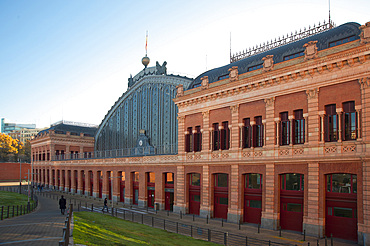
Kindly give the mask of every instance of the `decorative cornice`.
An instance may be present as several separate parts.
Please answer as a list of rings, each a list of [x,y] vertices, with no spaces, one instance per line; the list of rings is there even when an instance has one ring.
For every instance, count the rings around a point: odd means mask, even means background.
[[[369,54],[363,54],[370,51],[370,46],[366,45],[367,46],[360,46],[355,49],[351,49],[350,51],[339,54],[330,55],[326,57],[316,59],[315,62],[311,61],[308,68],[306,62],[299,64],[297,68],[293,69],[290,67],[284,71],[285,68],[280,69],[276,69],[270,73],[267,79],[265,74],[261,74],[242,79],[239,74],[239,83],[242,82],[240,86],[213,92],[211,91],[205,95],[200,95],[200,97],[193,97],[189,99],[180,100],[180,101],[176,103],[179,108],[186,107],[193,105],[212,101],[238,94],[246,93],[251,91],[256,90],[270,86],[280,85],[280,84],[292,82],[298,79],[302,79],[308,76],[312,77],[336,71],[336,69],[357,66],[369,61]],[[213,86],[210,90],[215,88]],[[190,93],[185,96],[191,95]]]

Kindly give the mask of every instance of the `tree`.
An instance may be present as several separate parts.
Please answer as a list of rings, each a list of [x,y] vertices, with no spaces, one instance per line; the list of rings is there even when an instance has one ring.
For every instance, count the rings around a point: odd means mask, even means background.
[[[14,139],[8,135],[1,133],[0,134],[0,161],[17,161],[19,152],[23,149],[23,145],[19,140],[15,139]]]

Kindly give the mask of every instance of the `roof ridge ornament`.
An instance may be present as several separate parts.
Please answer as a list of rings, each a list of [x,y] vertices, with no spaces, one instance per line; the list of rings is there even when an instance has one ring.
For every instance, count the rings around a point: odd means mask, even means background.
[[[323,24],[313,25],[313,27],[309,26],[309,28],[304,27],[303,32],[301,28],[299,32],[295,31],[295,33],[291,32],[291,35],[283,35],[282,38],[278,37],[279,38],[274,40],[276,41],[264,43],[259,45],[253,46],[252,49],[250,48],[243,51],[230,56],[230,63],[232,63],[243,59],[249,57],[262,53],[266,51],[271,50],[284,45],[312,36],[331,29],[335,26],[334,22],[330,19],[328,23],[324,20]]]

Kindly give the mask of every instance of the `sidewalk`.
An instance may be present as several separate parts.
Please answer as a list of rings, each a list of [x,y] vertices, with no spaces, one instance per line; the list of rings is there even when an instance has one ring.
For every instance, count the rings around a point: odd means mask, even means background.
[[[319,244],[316,243],[318,239],[314,237],[306,236],[305,241],[303,241],[303,234],[296,232],[282,230],[280,238],[280,231],[277,231],[260,228],[260,233],[258,233],[258,229],[256,225],[252,224],[240,224],[240,231],[238,224],[224,222],[222,227],[222,220],[216,219],[209,219],[208,224],[205,218],[201,218],[197,216],[188,215],[184,215],[180,219],[180,215],[175,213],[164,211],[158,211],[157,213],[152,209],[147,210],[144,208],[139,208],[135,206],[132,206],[132,210],[129,206],[124,206],[122,202],[114,203],[115,208],[123,208],[145,214],[149,214],[154,217],[195,226],[225,232],[232,234],[240,235],[263,240],[270,240],[276,242],[297,245],[308,245],[312,246],[320,245],[322,246],[327,245],[331,245],[331,240],[329,237],[325,243],[325,238],[319,239]],[[58,191],[49,191],[45,194],[54,198],[59,197],[63,194],[66,198],[68,203],[74,203],[74,210],[76,212],[80,203],[83,208],[91,211],[91,204],[94,204],[94,212],[101,212],[101,208],[103,207],[103,200],[99,198],[94,198],[87,196],[83,196],[75,194],[71,194]],[[340,246],[357,245],[357,243],[338,239],[333,239],[333,245]],[[111,212],[111,202],[108,202],[109,210]]]
[[[39,205],[35,212],[29,214],[0,221],[0,245],[20,245],[35,246],[33,245],[43,246],[58,245],[58,242],[62,239],[62,235],[64,224],[66,217],[65,215],[61,215],[58,205],[58,199],[54,200],[40,196],[39,196]]]

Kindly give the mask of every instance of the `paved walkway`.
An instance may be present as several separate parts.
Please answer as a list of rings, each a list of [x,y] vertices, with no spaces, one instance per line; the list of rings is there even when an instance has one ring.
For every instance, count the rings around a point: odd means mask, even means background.
[[[67,198],[67,203],[73,203],[75,212],[80,204],[85,207],[91,210],[91,204],[94,204],[94,211],[100,212],[103,204],[103,199],[93,198],[86,196],[74,195],[57,191],[50,191],[46,190],[43,194],[38,194],[39,200],[39,206],[36,211],[30,214],[0,221],[0,245],[57,245],[62,236],[62,228],[64,225],[65,216],[60,214],[58,207],[58,200],[62,194]],[[288,231],[282,231],[281,238],[278,231],[269,230],[261,228],[259,234],[256,225],[242,224],[240,230],[238,224],[228,223],[224,223],[220,220],[214,219],[210,219],[208,225],[205,219],[195,216],[193,221],[193,216],[189,215],[184,215],[181,219],[178,214],[159,211],[157,214],[152,210],[147,211],[144,209],[133,207],[131,208],[137,212],[148,213],[155,217],[173,221],[211,229],[266,240],[297,245],[332,245],[329,238],[325,244],[325,239],[319,239],[319,244],[317,244],[317,238],[307,236],[306,241],[302,241],[303,236],[299,233]],[[357,245],[357,243],[334,239],[333,245],[338,246]],[[115,207],[123,207],[122,203],[115,203]],[[132,210],[129,206],[126,210]]]
[[[114,203],[114,207],[125,208],[125,210],[132,210],[138,213],[149,214],[151,216],[177,222],[195,226],[203,228],[207,228],[224,232],[228,232],[232,234],[240,235],[258,239],[267,240],[294,245],[307,246],[314,246],[318,245],[323,246],[342,246],[357,245],[357,243],[334,238],[331,245],[331,238],[323,238],[319,239],[319,244],[316,243],[318,239],[314,237],[306,236],[306,241],[303,241],[303,236],[301,233],[283,230],[280,237],[280,232],[261,228],[259,233],[256,225],[252,224],[242,224],[240,230],[238,225],[234,223],[228,223],[224,222],[222,227],[222,221],[218,219],[210,219],[207,225],[206,219],[195,216],[193,221],[193,216],[189,215],[185,215],[180,218],[179,214],[164,211],[160,211],[156,214],[154,210],[151,209],[147,210],[143,208],[137,208],[136,206],[128,207],[119,202],[120,203]],[[91,204],[93,204],[94,211],[100,213],[103,205],[103,200],[99,198],[94,198],[87,196],[83,196],[75,194],[71,194],[58,191],[48,191],[42,195],[54,198],[59,197],[62,193],[66,198],[68,203],[74,204],[74,212],[78,209],[80,202],[83,210],[87,209],[91,212]],[[111,211],[111,204],[109,201],[109,211]],[[117,217],[123,218],[122,214]]]
[[[0,221],[0,245],[20,245],[35,246],[33,245],[43,246],[58,245],[58,243],[62,238],[63,227],[66,216],[61,214],[58,205],[58,199],[54,200],[40,196],[39,197],[39,205],[36,211],[29,214]]]

